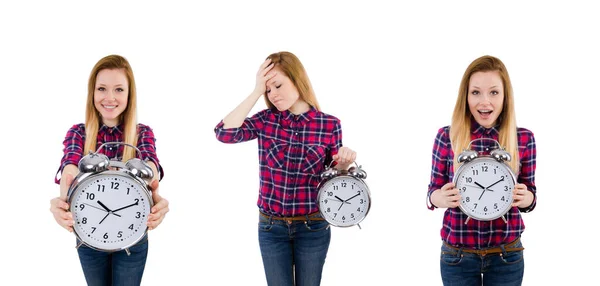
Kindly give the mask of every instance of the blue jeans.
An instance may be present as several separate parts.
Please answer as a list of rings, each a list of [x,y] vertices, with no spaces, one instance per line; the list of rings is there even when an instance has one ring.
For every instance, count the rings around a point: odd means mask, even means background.
[[[323,220],[301,221],[293,221],[290,225],[285,221],[272,219],[259,215],[258,234],[261,253],[268,285],[277,286],[305,286],[320,285],[321,276],[331,237],[331,231],[327,222]]]
[[[140,285],[146,261],[148,249],[148,239],[145,237],[135,245],[129,248],[130,256],[123,250],[121,251],[110,253],[95,250],[82,244],[77,250],[84,273],[86,281],[89,286],[110,286]]]
[[[482,285],[491,286],[506,286],[521,285],[524,273],[524,262],[523,251],[515,251],[483,255],[462,252],[461,250],[452,249],[443,244],[441,250],[440,266],[442,279],[445,286],[478,286]],[[522,247],[520,240],[513,247],[515,248]]]

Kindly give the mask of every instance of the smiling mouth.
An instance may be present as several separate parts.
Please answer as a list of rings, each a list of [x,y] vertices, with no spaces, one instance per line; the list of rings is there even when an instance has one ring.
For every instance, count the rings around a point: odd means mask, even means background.
[[[103,108],[108,109],[114,109],[119,106],[117,105],[102,105]]]
[[[482,115],[490,115],[493,111],[494,110],[484,109],[482,110],[478,110],[478,113]]]

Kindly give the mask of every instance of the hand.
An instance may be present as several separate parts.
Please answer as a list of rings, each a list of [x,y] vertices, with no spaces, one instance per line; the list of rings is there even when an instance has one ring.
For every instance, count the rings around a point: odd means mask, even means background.
[[[57,223],[68,231],[73,232],[73,227],[74,222],[72,214],[68,211],[69,209],[69,205],[66,201],[66,196],[65,198],[61,197],[56,197],[51,200],[50,203],[51,204],[50,209]],[[66,174],[64,179],[67,186],[71,185],[73,181],[73,176],[70,174]]]
[[[274,65],[271,61],[269,57],[260,67],[256,75],[256,84],[254,92],[255,94],[259,94],[261,95],[265,94],[266,90],[266,82],[272,78],[278,73],[274,71],[270,71],[273,69]]]
[[[441,189],[436,190],[432,193],[430,198],[432,203],[436,206],[440,208],[454,208],[459,206],[461,197],[458,190],[455,186],[453,182],[445,184]]]
[[[357,156],[356,152],[347,147],[341,147],[338,151],[338,153],[332,156],[332,159],[338,163],[339,164],[335,167],[339,170],[345,170],[356,160],[356,156]]]
[[[162,198],[159,194],[159,182],[155,178],[150,185],[152,192],[152,197],[155,205],[151,208],[151,213],[148,218],[147,227],[151,230],[155,229],[163,220],[166,214],[169,210],[169,203],[167,199]]]
[[[522,184],[516,184],[514,189],[513,190],[513,201],[512,206],[516,206],[520,208],[525,208],[530,206],[533,202],[534,197],[532,192],[528,190],[526,185]]]

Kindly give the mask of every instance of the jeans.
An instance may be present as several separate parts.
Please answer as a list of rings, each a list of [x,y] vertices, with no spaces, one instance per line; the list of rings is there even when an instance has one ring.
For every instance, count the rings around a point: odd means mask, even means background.
[[[478,286],[482,285],[489,286],[506,286],[521,285],[524,273],[524,262],[523,251],[515,251],[483,255],[468,253],[450,248],[442,244],[441,253],[440,264],[442,280],[445,286]],[[523,247],[520,241],[512,247]]]
[[[79,255],[81,265],[83,269],[86,281],[89,286],[111,286],[140,285],[146,261],[148,249],[148,240],[145,236],[140,242],[129,248],[130,256],[128,256],[125,250],[109,253],[95,250],[82,244],[77,250]]]
[[[259,214],[258,234],[261,253],[268,285],[275,286],[305,286],[320,285],[322,272],[331,238],[331,231],[327,222],[323,220],[294,221],[289,224],[285,221],[271,219]]]

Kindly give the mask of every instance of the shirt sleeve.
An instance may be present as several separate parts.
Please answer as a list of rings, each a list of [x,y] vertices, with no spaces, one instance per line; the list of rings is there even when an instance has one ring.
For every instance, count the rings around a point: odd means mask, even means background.
[[[334,124],[332,134],[332,138],[329,146],[328,147],[329,151],[326,156],[325,161],[325,166],[327,167],[331,164],[333,155],[337,154],[338,153],[340,148],[343,146],[342,141],[342,131],[341,124],[340,120],[336,118],[334,121]],[[334,162],[334,166],[336,165]]]
[[[77,166],[80,160],[83,156],[84,147],[85,141],[85,130],[83,124],[76,124],[71,127],[68,131],[63,142],[64,147],[63,152],[63,156],[61,160],[60,166],[55,175],[55,183],[60,184],[61,175],[64,167],[70,164]]]
[[[431,210],[437,208],[431,202],[430,197],[433,192],[434,191],[442,188],[442,186],[449,182],[449,172],[448,167],[451,166],[449,161],[453,160],[450,140],[449,135],[449,128],[445,127],[440,129],[439,129],[434,142],[432,154],[432,166],[430,182],[427,195],[427,207]]]
[[[240,127],[236,128],[223,128],[224,124],[222,120],[214,129],[216,134],[216,138],[220,141],[224,143],[238,143],[256,139],[264,125],[264,119],[267,109],[260,112],[249,118],[246,118]]]
[[[153,133],[152,129],[150,127],[140,124],[139,123],[138,135],[138,139],[137,146],[141,154],[142,160],[147,161],[151,161],[156,165],[159,175],[159,181],[163,179],[164,174],[164,170],[160,164],[156,152],[156,148],[155,144],[156,140]]]
[[[519,136],[525,136],[528,138],[526,140],[522,140],[527,142],[524,149],[520,155],[520,161],[521,165],[519,174],[517,180],[518,182],[526,185],[528,190],[532,192],[534,196],[533,202],[529,207],[523,208],[518,208],[522,212],[528,212],[532,211],[535,207],[537,202],[537,190],[535,184],[536,155],[536,145],[533,133],[529,131],[524,134],[519,134]]]

